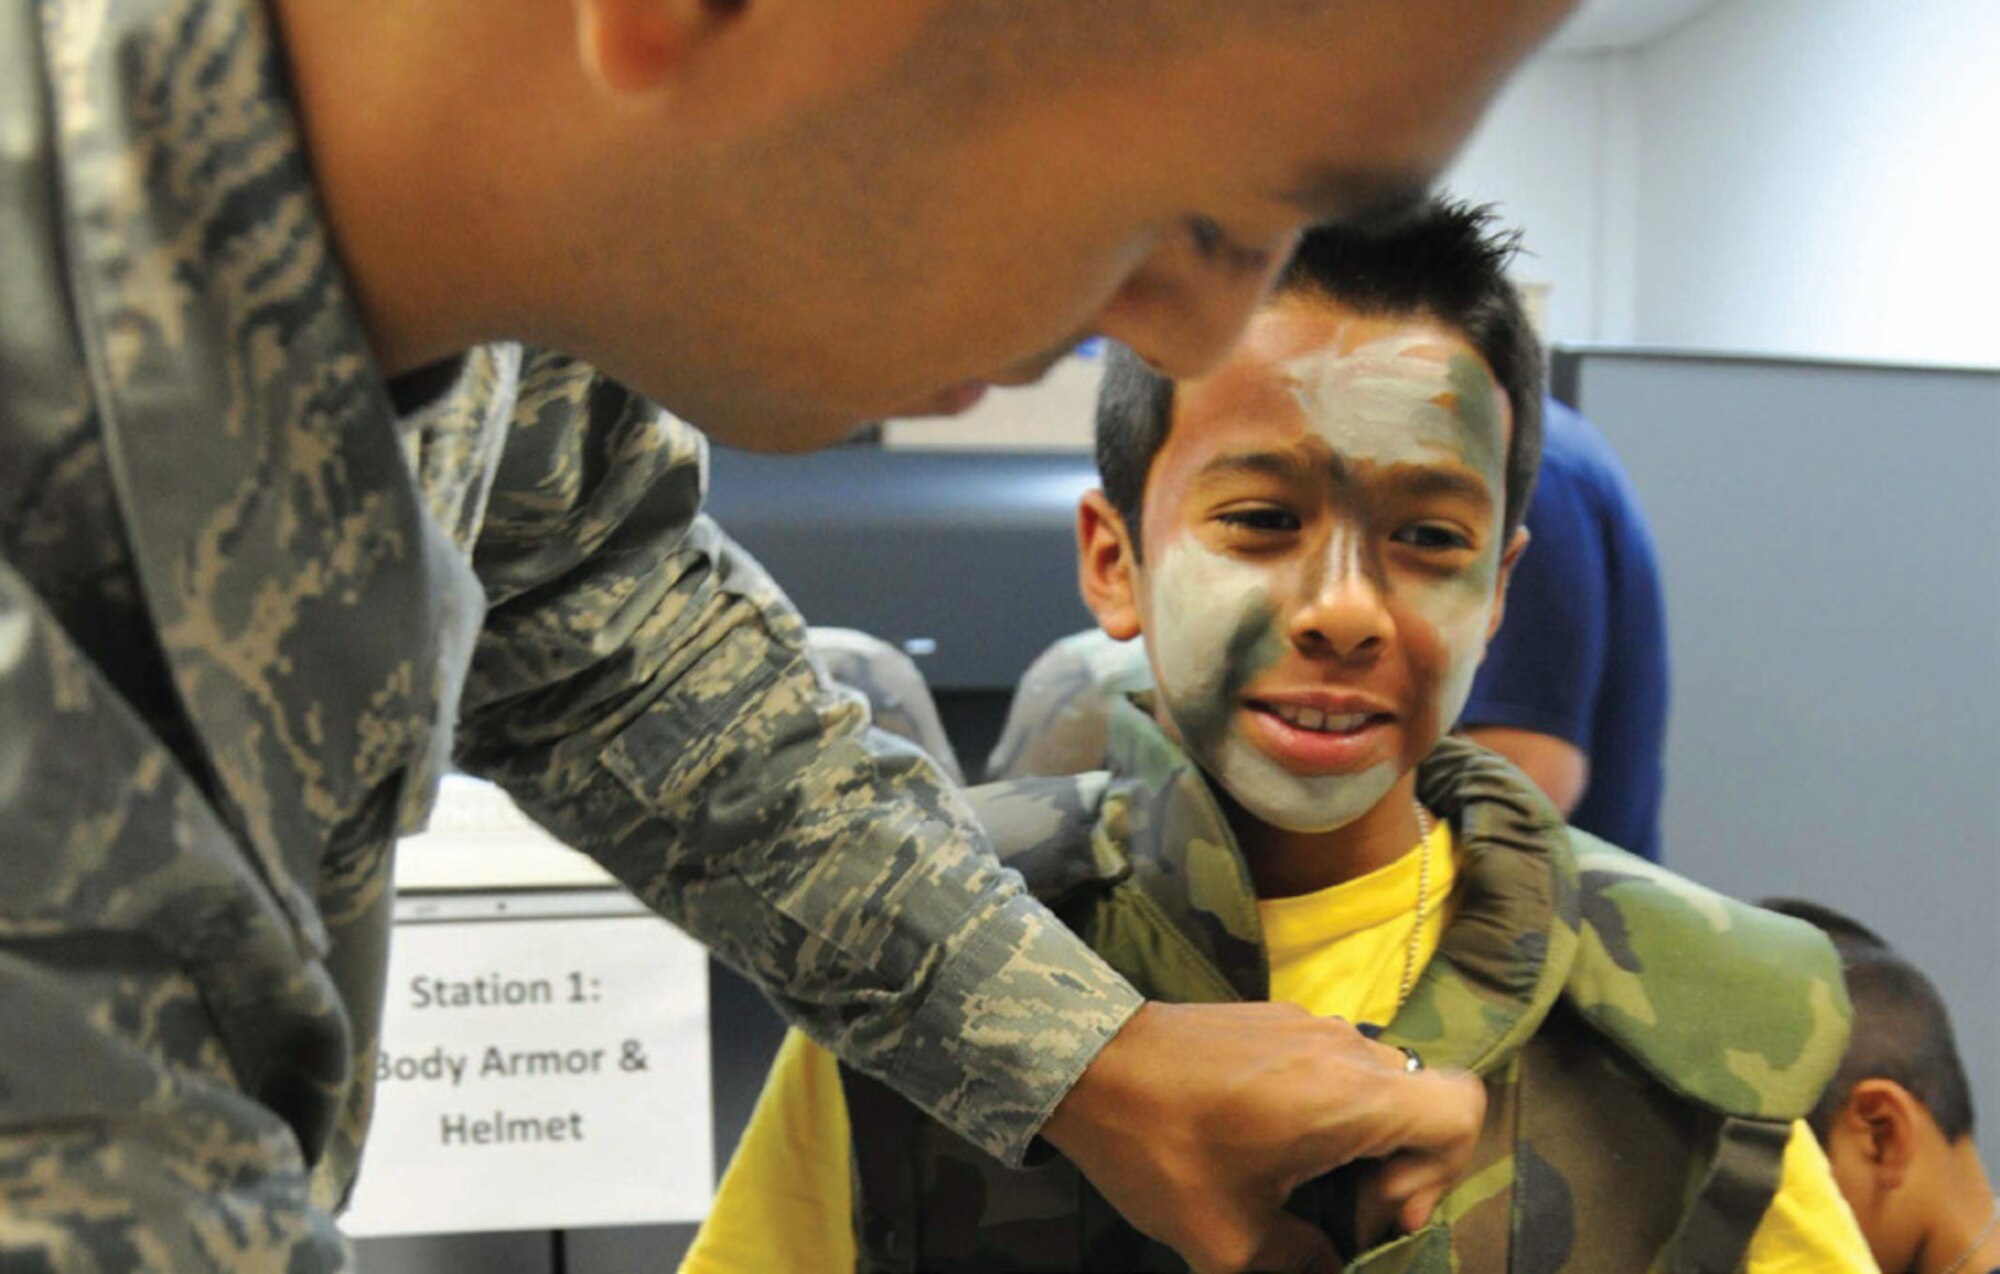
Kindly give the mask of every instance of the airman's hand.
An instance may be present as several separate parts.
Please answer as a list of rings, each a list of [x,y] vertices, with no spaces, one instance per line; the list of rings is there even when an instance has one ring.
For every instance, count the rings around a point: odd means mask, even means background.
[[[1182,1005],[1148,1003],[1090,1065],[1042,1131],[1137,1228],[1175,1248],[1197,1271],[1338,1270],[1341,1265],[1327,1237],[1281,1210],[1296,1186],[1359,1158],[1385,1160],[1368,1193],[1372,1207],[1407,1230],[1417,1228],[1469,1162],[1485,1112],[1485,1090],[1472,1076],[1429,1071],[1407,1074],[1403,1053],[1369,1040],[1340,1018],[1319,1018],[1284,1004]]]

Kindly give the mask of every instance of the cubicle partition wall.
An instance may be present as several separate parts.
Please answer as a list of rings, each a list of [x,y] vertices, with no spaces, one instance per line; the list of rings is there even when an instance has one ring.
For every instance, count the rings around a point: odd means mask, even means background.
[[[1663,834],[1666,865],[1736,896],[1799,895],[1838,906],[1881,932],[1934,977],[1952,1008],[1984,1122],[1979,1138],[1988,1164],[2000,1164],[2000,733],[2000,370],[1947,370],[1621,350],[1568,350],[1557,353],[1555,387],[1604,431],[1629,468],[1656,533],[1667,593],[1674,676]]]

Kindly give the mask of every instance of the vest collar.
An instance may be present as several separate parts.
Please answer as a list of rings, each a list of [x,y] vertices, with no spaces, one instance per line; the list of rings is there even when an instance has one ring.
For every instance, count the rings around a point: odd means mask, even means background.
[[[1562,991],[1577,951],[1578,871],[1561,816],[1540,792],[1503,760],[1460,739],[1446,738],[1421,764],[1416,781],[1420,800],[1452,825],[1460,864],[1455,915],[1438,949],[1383,1039],[1418,1049],[1427,1064],[1491,1072],[1532,1036]],[[1107,752],[1114,778],[1102,806],[1099,841],[1120,848],[1129,859],[1130,878],[1245,1000],[1269,998],[1269,975],[1250,871],[1205,774],[1152,718],[1146,696],[1118,696],[1110,707]]]

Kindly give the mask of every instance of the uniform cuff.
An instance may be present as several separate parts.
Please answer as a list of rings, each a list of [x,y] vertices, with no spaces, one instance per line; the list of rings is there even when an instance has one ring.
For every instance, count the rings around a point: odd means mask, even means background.
[[[1011,1166],[1022,1164],[1041,1127],[1083,1072],[1144,1002],[1142,996],[1046,909],[1025,894],[1016,894],[981,919],[976,933],[942,965],[892,1069],[889,1083],[972,1143]]]

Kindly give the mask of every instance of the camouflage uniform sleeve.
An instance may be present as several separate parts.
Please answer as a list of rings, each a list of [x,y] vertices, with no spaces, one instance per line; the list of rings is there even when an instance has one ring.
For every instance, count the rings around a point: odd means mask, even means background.
[[[567,360],[532,357],[475,558],[491,607],[467,686],[459,764],[505,786],[534,818],[597,859],[648,903],[761,984],[788,1018],[852,1065],[880,1078],[993,1155],[1015,1161],[1080,1072],[1138,1006],[1138,995],[1024,892],[1017,876],[998,866],[964,803],[917,748],[871,728],[859,697],[823,684],[806,653],[804,624],[762,570],[700,513],[706,447],[700,435]]]
[[[875,727],[896,735],[920,747],[954,786],[965,786],[964,776],[925,679],[909,655],[877,637],[859,630],[815,626],[808,631],[808,647],[824,675],[837,685],[862,694]]]

